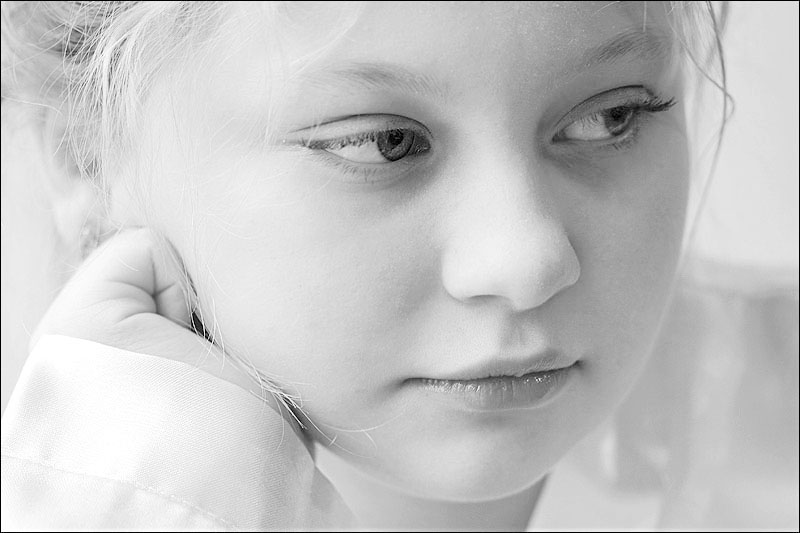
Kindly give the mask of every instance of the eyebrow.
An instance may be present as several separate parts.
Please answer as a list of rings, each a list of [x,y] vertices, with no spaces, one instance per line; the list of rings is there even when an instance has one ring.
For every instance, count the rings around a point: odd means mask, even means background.
[[[629,29],[618,34],[596,47],[592,48],[585,53],[583,59],[583,67],[587,68],[601,64],[615,63],[631,57],[647,61],[663,60],[672,57],[674,50],[674,43],[662,34],[653,32],[644,32],[640,29]]]
[[[448,91],[444,85],[431,76],[411,71],[399,65],[371,62],[357,62],[338,67],[327,68],[323,71],[318,71],[305,76],[307,81],[325,86],[326,82],[335,81],[348,83],[352,85],[369,89],[386,89],[442,99],[446,98]]]
[[[431,97],[442,100],[448,97],[448,88],[432,76],[411,71],[399,65],[376,62],[358,62],[303,74],[305,81],[325,87],[332,81],[347,84],[361,88],[390,90]],[[618,34],[601,44],[588,50],[584,55],[579,68],[584,69],[603,64],[613,64],[629,58],[651,61],[669,58],[673,52],[673,43],[661,34],[650,32],[644,32],[640,29],[629,29]]]

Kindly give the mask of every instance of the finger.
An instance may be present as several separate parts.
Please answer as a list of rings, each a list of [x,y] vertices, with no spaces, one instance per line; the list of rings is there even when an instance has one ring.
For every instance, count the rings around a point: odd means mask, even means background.
[[[260,394],[257,384],[235,365],[225,364],[226,357],[219,348],[191,329],[191,310],[194,306],[190,300],[190,284],[177,252],[166,239],[161,239],[148,229],[138,229],[120,234],[101,254],[94,264],[87,268],[87,276],[97,276],[101,284],[106,284],[110,290],[120,291],[119,286],[126,286],[138,294],[148,294],[152,308],[142,312],[130,312],[114,329],[114,337],[124,343],[121,348],[136,352],[174,359],[202,369],[251,392]]]
[[[191,313],[195,307],[194,296],[190,281],[179,255],[170,242],[165,239],[155,239],[151,252],[152,256],[154,272],[154,292],[152,296],[156,306],[156,313],[186,328],[191,327]]]
[[[124,301],[117,311],[125,313],[113,316],[117,322],[138,313],[154,313],[159,314],[185,327],[189,326],[191,304],[188,293],[189,283],[177,253],[166,239],[158,237],[148,228],[123,231],[105,243],[90,255],[71,283],[70,292],[81,295],[82,306],[90,305],[98,300]]]
[[[170,244],[147,229],[125,230],[102,245],[90,255],[56,300],[37,329],[31,345],[43,334],[60,334],[88,340],[130,351],[176,360],[204,370],[257,395],[262,396],[258,383],[235,365],[226,362],[226,355],[216,346],[189,328],[192,306],[189,301],[190,285],[177,254]],[[267,396],[266,403],[276,407],[275,401]]]
[[[108,340],[107,331],[128,318],[141,314],[162,314],[168,319],[185,327],[189,326],[190,307],[184,286],[182,272],[173,249],[169,248],[169,255],[164,252],[165,248],[151,231],[142,228],[120,232],[95,250],[67,283],[46,313],[31,340],[32,347],[43,334],[60,334],[104,342]]]

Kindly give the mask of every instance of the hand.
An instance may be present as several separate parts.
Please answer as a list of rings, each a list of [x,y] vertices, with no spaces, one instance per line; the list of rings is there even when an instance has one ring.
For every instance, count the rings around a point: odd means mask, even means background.
[[[177,360],[197,367],[263,397],[256,383],[230,362],[223,365],[224,357],[219,349],[190,328],[191,316],[187,293],[181,281],[182,274],[172,261],[166,261],[167,255],[149,229],[125,230],[107,241],[91,254],[62,290],[44,316],[31,339],[31,348],[42,335],[58,334],[92,341],[122,349]],[[275,408],[274,399],[268,394],[266,400]]]

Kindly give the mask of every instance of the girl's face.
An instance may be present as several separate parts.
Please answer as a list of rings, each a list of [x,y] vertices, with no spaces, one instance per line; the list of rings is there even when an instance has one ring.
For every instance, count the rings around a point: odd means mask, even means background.
[[[362,471],[413,494],[465,501],[497,498],[527,488],[620,402],[643,365],[669,291],[681,243],[688,186],[688,161],[683,112],[680,81],[673,66],[671,34],[663,7],[617,4],[599,3],[367,3],[349,27],[347,8],[327,3],[294,5],[279,14],[249,3],[234,3],[211,43],[167,69],[146,101],[140,157],[155,169],[148,180],[153,218],[182,256],[193,279],[209,329],[212,316],[225,349],[249,358],[257,368],[303,398],[303,408],[317,427],[312,436]],[[465,380],[524,373],[549,353],[549,366],[573,367],[555,374],[565,378],[544,402],[531,400],[549,386],[523,379],[471,382],[460,388],[426,387],[424,379]]]

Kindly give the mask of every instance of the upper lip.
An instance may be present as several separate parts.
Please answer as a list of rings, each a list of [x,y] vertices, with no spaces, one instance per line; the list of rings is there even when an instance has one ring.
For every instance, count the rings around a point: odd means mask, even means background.
[[[535,372],[551,371],[572,366],[577,361],[556,350],[551,349],[531,354],[498,354],[476,365],[459,370],[443,377],[434,378],[439,380],[454,381],[466,381],[497,377],[520,377]]]

